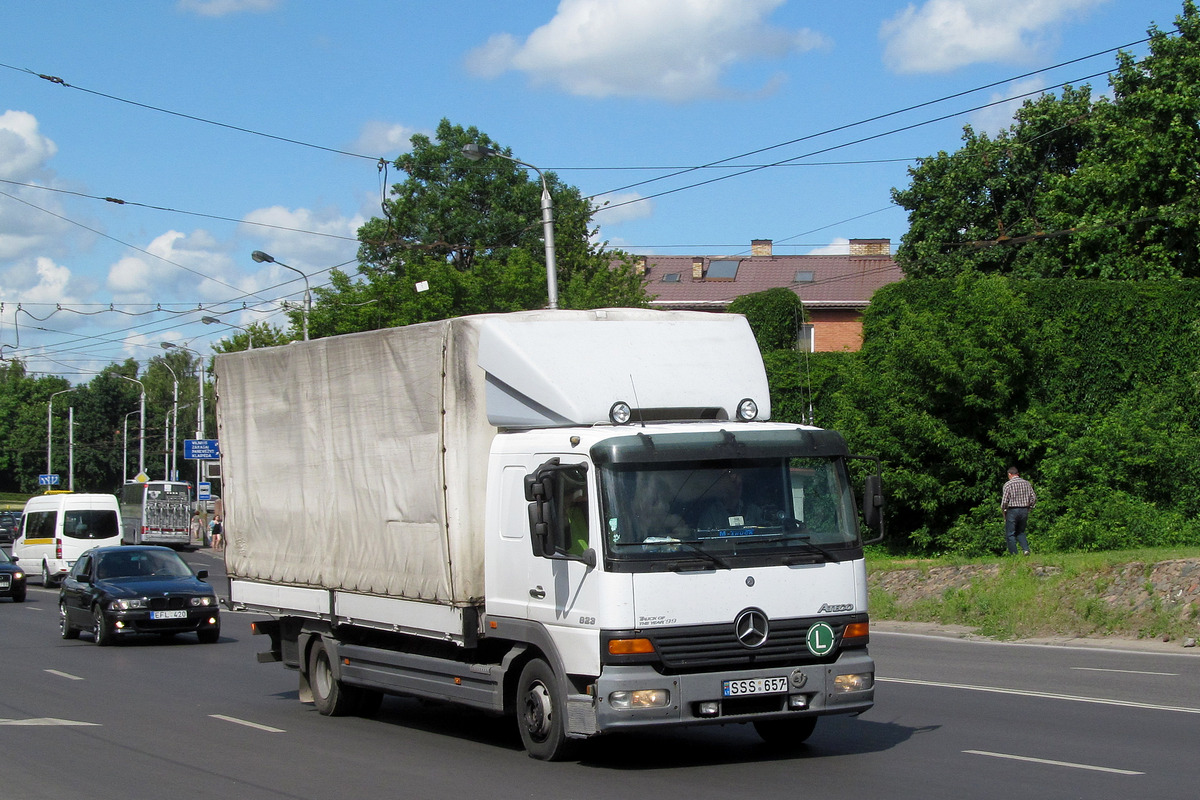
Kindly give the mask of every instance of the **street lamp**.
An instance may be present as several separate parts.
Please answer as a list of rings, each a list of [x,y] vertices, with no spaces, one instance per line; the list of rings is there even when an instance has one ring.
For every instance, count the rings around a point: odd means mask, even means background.
[[[123,442],[122,485],[128,482],[127,473],[127,450],[128,428],[128,417],[139,412],[138,408],[124,415]]]
[[[169,342],[161,342],[161,347],[168,350],[178,348],[197,355],[197,369],[199,400],[196,439],[204,439],[204,384],[203,380],[204,366],[204,360],[202,354],[189,347]],[[206,474],[203,460],[196,460],[197,485],[199,489],[199,483],[203,481]]]
[[[146,394],[144,385],[141,381],[113,372],[112,374],[119,378],[138,384],[141,389],[140,400],[140,418],[139,441],[139,475],[144,473],[145,466],[144,461],[145,439],[145,410]]]
[[[54,397],[64,393],[75,391],[81,387],[73,387],[67,389],[52,393],[48,401],[48,418],[47,441],[47,465],[46,474],[52,474],[52,404]]]
[[[165,477],[166,480],[175,480],[177,476],[175,439],[168,436],[166,440],[166,446],[170,448],[170,459],[164,458],[164,469],[167,473]],[[173,430],[177,433],[179,403],[178,405],[178,378],[171,367],[164,359],[160,362],[173,376],[173,405],[172,418]]]
[[[286,268],[301,275],[304,280],[305,286],[305,303],[303,315],[303,337],[306,342],[309,338],[308,327],[308,319],[311,309],[311,297],[308,278],[306,274],[296,268],[276,260],[273,256],[262,251],[257,250],[252,252],[251,256],[254,261],[260,263],[273,263]]]
[[[221,324],[229,327],[233,327],[246,332],[248,337],[249,345],[248,349],[252,350],[254,348],[253,344],[252,333],[249,328],[224,321],[212,316],[205,316],[201,318],[201,322],[207,325],[216,324]]]
[[[197,425],[197,439],[204,439],[204,387],[203,376],[204,366],[202,354],[195,350],[184,345],[180,345],[169,342],[161,342],[161,347],[168,350],[177,348],[188,352],[193,353],[197,356],[197,368],[199,399],[199,403]]]
[[[535,166],[504,154],[493,148],[475,143],[469,143],[462,148],[462,154],[471,161],[478,161],[486,157],[497,156],[533,170],[538,174],[542,184],[541,204],[544,238],[548,296],[548,309],[558,309],[557,277],[553,223],[553,205],[547,182],[541,170]]]

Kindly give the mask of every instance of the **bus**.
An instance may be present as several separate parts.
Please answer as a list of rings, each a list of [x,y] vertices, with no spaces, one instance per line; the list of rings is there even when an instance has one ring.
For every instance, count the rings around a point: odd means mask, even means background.
[[[180,548],[192,546],[190,527],[191,511],[191,487],[187,482],[153,480],[142,483],[134,482],[125,484],[118,493],[122,522],[122,538],[124,544],[155,544]]]

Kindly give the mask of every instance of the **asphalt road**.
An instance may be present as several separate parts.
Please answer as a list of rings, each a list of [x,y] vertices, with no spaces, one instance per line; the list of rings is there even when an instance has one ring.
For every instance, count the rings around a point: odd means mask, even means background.
[[[326,718],[297,700],[296,675],[277,664],[257,664],[258,640],[249,635],[250,614],[226,613],[220,643],[200,646],[190,634],[167,642],[153,638],[101,650],[87,636],[64,642],[57,634],[56,592],[32,585],[25,605],[0,600],[0,798],[248,798],[554,798],[692,800],[747,798],[1090,798],[1195,798],[1200,792],[1197,739],[1200,728],[1200,655],[994,644],[890,633],[874,633],[871,648],[880,666],[876,708],[857,719],[827,718],[800,753],[773,753],[744,725],[603,738],[587,743],[579,761],[551,764],[532,761],[521,750],[513,721],[390,697],[376,718]],[[209,550],[186,555],[195,566],[211,569],[219,593],[224,593],[223,572]]]

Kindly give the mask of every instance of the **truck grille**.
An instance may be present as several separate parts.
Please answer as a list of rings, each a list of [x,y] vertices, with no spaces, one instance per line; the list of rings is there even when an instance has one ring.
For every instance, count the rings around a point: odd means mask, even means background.
[[[768,639],[762,646],[750,650],[737,639],[733,623],[682,627],[644,631],[640,634],[651,640],[661,658],[664,672],[703,671],[760,667],[776,664],[799,665],[829,663],[837,659],[846,625],[857,618],[844,617],[840,618],[804,619],[771,619]],[[812,655],[807,646],[806,639],[810,626],[817,622],[825,622],[833,628],[836,646],[826,655],[820,657]]]

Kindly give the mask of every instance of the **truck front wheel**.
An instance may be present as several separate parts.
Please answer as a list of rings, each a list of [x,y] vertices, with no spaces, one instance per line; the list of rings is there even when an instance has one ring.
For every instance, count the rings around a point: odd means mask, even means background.
[[[329,657],[323,644],[318,641],[310,652],[308,678],[315,706],[323,716],[343,716],[354,712],[357,697],[354,687],[346,686],[335,679]]]
[[[817,722],[817,717],[813,716],[790,719],[775,719],[763,720],[753,723],[755,730],[769,746],[785,749],[797,747],[806,741],[814,732]]]
[[[533,659],[523,668],[518,681],[516,710],[522,743],[530,756],[536,759],[548,761],[562,760],[569,755],[571,742],[566,738],[565,719],[565,707],[566,701],[562,686],[549,665],[541,659]]]

